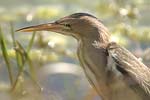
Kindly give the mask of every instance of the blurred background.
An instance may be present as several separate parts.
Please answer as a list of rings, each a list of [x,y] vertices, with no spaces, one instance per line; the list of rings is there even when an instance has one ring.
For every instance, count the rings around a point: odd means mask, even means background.
[[[20,28],[27,26],[50,22],[70,14],[78,12],[84,12],[89,13],[95,16],[100,19],[109,30],[112,36],[112,40],[117,42],[121,45],[129,49],[134,55],[138,57],[148,66],[150,66],[150,4],[150,0],[95,0],[93,1],[81,0],[18,0],[0,0],[0,64],[0,98],[3,100],[100,100],[100,99],[92,88],[88,82],[78,61],[76,53],[77,45],[77,41],[71,37],[64,36],[56,33],[43,31],[43,32],[30,33],[16,32],[14,31]]]

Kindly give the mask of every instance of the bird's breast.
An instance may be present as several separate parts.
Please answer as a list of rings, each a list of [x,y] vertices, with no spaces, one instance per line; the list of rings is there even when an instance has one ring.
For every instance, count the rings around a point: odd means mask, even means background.
[[[87,67],[93,74],[94,72],[94,75],[98,78],[102,80],[104,77],[105,79],[105,72],[107,64],[107,57],[103,50],[96,48],[91,44],[93,43],[89,43],[85,42],[87,43],[81,42],[79,42],[78,53],[78,57],[81,63],[85,70]]]

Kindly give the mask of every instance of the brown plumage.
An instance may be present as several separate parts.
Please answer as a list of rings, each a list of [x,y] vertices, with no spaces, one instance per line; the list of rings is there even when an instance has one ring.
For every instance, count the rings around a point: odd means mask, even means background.
[[[108,55],[108,56],[112,58],[113,62],[112,63],[115,63],[116,66],[115,66],[117,70],[121,72],[121,73],[124,77],[125,78],[131,78],[135,83],[136,85],[136,83],[142,87],[145,91],[146,92],[150,95],[150,69],[146,66],[137,58],[130,52],[126,49],[125,48],[120,46],[116,43],[114,42],[110,42],[112,43],[109,43],[107,47]],[[112,65],[114,64],[110,64]]]
[[[139,93],[141,94],[141,89],[136,91],[136,93],[130,86],[130,84],[125,83],[124,79],[118,77],[117,72],[109,71],[108,72],[107,63],[107,52],[103,52],[105,51],[105,49],[100,47],[98,48],[94,47],[99,43],[106,44],[110,42],[110,37],[109,32],[108,32],[106,27],[95,17],[89,14],[85,13],[76,13],[62,18],[52,23],[49,23],[40,25],[32,26],[20,29],[18,31],[28,32],[35,31],[40,31],[44,30],[47,31],[51,31],[70,36],[72,36],[77,39],[78,43],[78,48],[77,52],[79,60],[88,79],[91,84],[102,98],[104,100],[147,100],[144,98],[148,98],[145,92],[142,91],[144,95],[140,96]],[[137,89],[140,86],[134,85]],[[146,99],[149,100],[150,100],[150,99]]]

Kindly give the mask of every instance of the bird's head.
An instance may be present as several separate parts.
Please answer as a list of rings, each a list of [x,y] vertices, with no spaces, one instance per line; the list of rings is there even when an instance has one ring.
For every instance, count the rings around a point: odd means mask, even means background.
[[[74,13],[74,14],[61,18],[55,21],[55,22],[43,24],[27,27],[17,30],[18,31],[26,32],[39,31],[50,31],[60,33],[65,35],[69,35],[74,37],[78,39],[86,37],[84,38],[92,38],[99,37],[99,33],[101,32],[105,32],[107,36],[107,30],[99,20],[95,17],[89,14],[85,13]]]

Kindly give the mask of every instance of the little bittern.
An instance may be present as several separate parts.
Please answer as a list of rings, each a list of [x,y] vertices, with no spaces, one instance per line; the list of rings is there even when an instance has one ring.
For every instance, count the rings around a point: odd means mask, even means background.
[[[100,44],[108,44],[110,41],[110,36],[108,31],[106,27],[102,24],[100,20],[99,20],[95,17],[89,14],[85,13],[76,13],[62,18],[52,23],[48,23],[34,26],[32,26],[20,29],[18,31],[26,32],[37,31],[43,31],[41,30],[47,31],[51,31],[70,36],[72,36],[77,39],[79,46],[77,52],[79,60],[88,79],[91,84],[96,90],[103,100],[150,100],[150,98],[147,93],[140,88],[139,84],[135,84],[133,85],[127,84],[123,77],[125,76],[122,73],[122,77],[118,77],[118,72],[120,72],[120,70],[115,71],[111,70],[106,66],[108,66],[107,62],[108,63],[107,59],[108,53],[106,52],[106,48],[100,47],[99,48],[95,47],[95,45]],[[133,88],[130,88],[135,86],[136,90],[135,92]],[[122,69],[125,67],[121,67]]]

